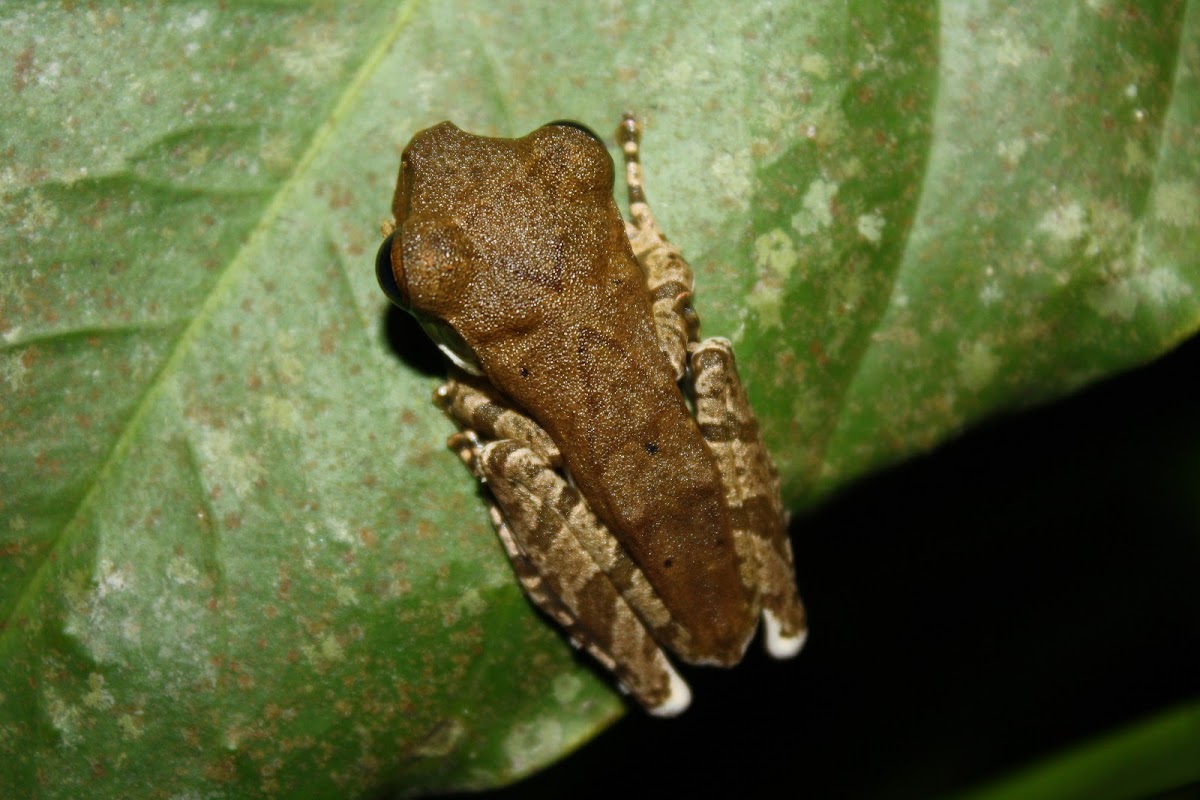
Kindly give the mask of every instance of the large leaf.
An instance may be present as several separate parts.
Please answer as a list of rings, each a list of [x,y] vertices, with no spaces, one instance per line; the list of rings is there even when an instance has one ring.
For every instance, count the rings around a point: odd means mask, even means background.
[[[661,5],[223,3],[209,2],[81,7],[8,3],[0,10],[2,219],[3,453],[0,457],[0,794],[58,797],[151,795],[342,796],[378,787],[466,787],[500,783],[557,757],[616,716],[621,702],[520,597],[469,477],[441,447],[450,426],[426,400],[436,381],[373,285],[372,260],[403,142],[418,129],[448,117],[472,132],[519,135],[550,119],[577,118],[602,131],[627,107],[643,115],[649,189],[663,225],[696,266],[704,333],[731,336],[793,504],[806,503],[880,465],[933,445],[988,413],[1053,397],[1165,351],[1200,322],[1197,13],[1181,2],[1136,11],[1102,2],[1069,6],[904,3],[733,4],[708,10]]]

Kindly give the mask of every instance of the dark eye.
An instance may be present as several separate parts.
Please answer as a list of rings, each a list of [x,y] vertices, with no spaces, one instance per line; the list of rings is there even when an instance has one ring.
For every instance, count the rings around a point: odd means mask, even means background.
[[[406,304],[403,292],[397,282],[391,259],[392,246],[396,231],[385,238],[378,251],[376,261],[376,270],[378,283],[385,294],[391,302],[403,308]]]
[[[586,126],[580,123],[570,120],[558,120],[546,124],[544,127],[549,127],[553,126],[571,128],[580,131],[596,142],[603,142],[596,133]]]

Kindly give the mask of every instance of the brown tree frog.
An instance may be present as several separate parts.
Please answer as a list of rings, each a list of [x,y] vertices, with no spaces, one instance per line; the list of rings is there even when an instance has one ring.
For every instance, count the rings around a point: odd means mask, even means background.
[[[769,653],[788,658],[801,648],[806,632],[776,475],[735,368],[730,342],[721,338],[698,341],[690,267],[660,231],[644,197],[637,121],[627,114],[619,127],[632,222],[626,226],[613,199],[614,163],[599,137],[577,123],[550,123],[517,140],[469,135],[447,121],[418,133],[404,150],[385,240],[376,259],[379,282],[391,300],[414,315],[453,363],[451,379],[435,393],[435,401],[462,430],[449,443],[489,492],[493,522],[523,589],[534,603],[565,628],[571,641],[614,673],[625,690],[654,715],[670,716],[688,707],[691,692],[664,655],[665,649],[686,663],[729,666],[739,662],[762,616]]]

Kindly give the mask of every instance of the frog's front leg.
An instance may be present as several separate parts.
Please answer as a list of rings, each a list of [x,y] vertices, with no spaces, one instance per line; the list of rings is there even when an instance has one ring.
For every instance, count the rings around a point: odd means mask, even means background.
[[[674,368],[677,382],[685,376],[688,343],[696,339],[700,320],[692,307],[693,275],[692,270],[677,248],[662,233],[645,197],[643,174],[640,161],[640,126],[633,115],[626,112],[617,131],[618,141],[622,148],[631,221],[627,225],[627,235],[636,259],[646,273],[646,282],[652,298],[652,310],[660,345]]]
[[[471,428],[450,438],[450,446],[490,491],[492,520],[516,574],[529,599],[564,628],[573,644],[587,650],[598,662],[615,674],[622,687],[652,714],[669,717],[682,712],[690,703],[690,690],[666,658],[651,629],[660,633],[670,627],[669,616],[649,590],[641,571],[629,570],[614,538],[603,528],[582,499],[538,449],[512,437],[484,443]],[[550,439],[533,421],[493,400],[486,391],[454,380],[438,391],[439,404],[462,425],[479,424],[489,437],[501,428]]]

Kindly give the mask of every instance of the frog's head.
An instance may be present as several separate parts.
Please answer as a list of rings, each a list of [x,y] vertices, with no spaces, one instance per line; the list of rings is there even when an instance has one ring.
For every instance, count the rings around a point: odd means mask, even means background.
[[[548,124],[517,140],[477,136],[444,122],[418,133],[405,149],[393,202],[394,229],[379,250],[376,263],[378,281],[390,300],[413,315],[443,352],[457,365],[475,374],[482,374],[476,352],[502,337],[531,329],[547,316],[569,312],[574,301],[571,286],[604,268],[616,242],[625,248],[624,229],[612,199],[613,162],[599,137],[580,124],[563,121]]]

